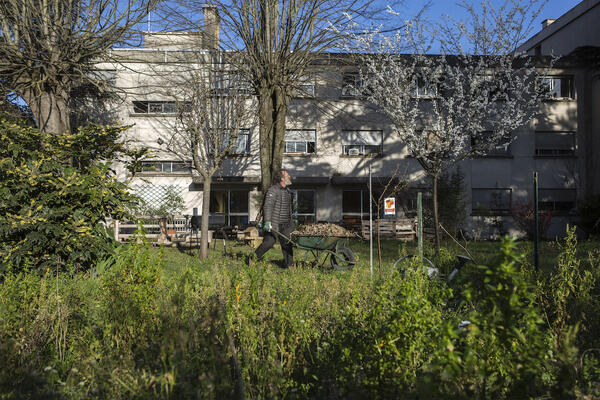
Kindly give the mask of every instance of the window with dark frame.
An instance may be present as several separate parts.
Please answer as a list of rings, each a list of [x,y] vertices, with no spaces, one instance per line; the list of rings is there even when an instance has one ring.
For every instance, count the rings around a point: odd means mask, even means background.
[[[140,172],[147,173],[186,173],[190,172],[191,166],[191,162],[171,161],[146,161],[142,163],[142,171]]]
[[[243,189],[219,189],[211,191],[209,210],[209,225],[214,226],[237,226],[241,228],[247,226],[249,221],[248,203],[249,201],[249,190]]]
[[[570,213],[576,208],[576,198],[577,194],[576,189],[569,189],[559,188],[557,189],[543,188],[538,189],[539,209],[559,213]]]
[[[342,191],[342,213],[344,217],[359,217],[363,219],[369,217],[369,205],[372,205],[373,216],[376,217],[377,212],[377,208],[374,202],[380,197],[381,193],[378,191],[373,191],[373,201],[370,199],[368,190],[352,189],[348,189]],[[383,206],[380,207],[380,212],[383,213]]]
[[[133,101],[133,110],[135,114],[173,114],[177,113],[177,106],[176,102],[172,101]]]
[[[489,156],[492,157],[507,157],[511,155],[511,148],[510,144],[512,139],[508,137],[504,137],[494,147],[486,151],[483,157]],[[471,136],[471,146],[473,147],[477,146],[480,141],[485,140],[486,137],[494,133],[491,131],[484,131],[475,136]]]
[[[547,99],[574,99],[573,76],[547,76],[540,78],[539,82],[544,95]]]
[[[293,200],[293,216],[296,222],[301,224],[310,223],[316,223],[316,199],[315,190],[311,189],[291,189]]]
[[[500,214],[509,214],[512,204],[512,188],[503,188],[495,187],[493,188],[472,188],[472,213],[475,215]]]
[[[535,156],[546,157],[569,157],[575,155],[576,145],[576,135],[574,131],[535,131]]]
[[[360,72],[353,71],[351,72],[343,72],[342,79],[341,98],[364,98],[368,96],[372,91],[371,83],[372,77],[370,74],[366,76],[361,76]]]

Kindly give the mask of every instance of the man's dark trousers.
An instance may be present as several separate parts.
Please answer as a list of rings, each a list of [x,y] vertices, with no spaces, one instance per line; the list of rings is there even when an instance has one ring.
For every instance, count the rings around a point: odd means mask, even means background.
[[[263,240],[261,244],[256,251],[256,255],[258,259],[261,259],[266,252],[274,246],[277,237],[278,238],[282,248],[284,267],[288,267],[293,266],[293,247],[291,242],[274,232],[265,232]],[[272,226],[271,231],[277,231],[289,238],[294,229],[293,225],[289,223],[287,224],[279,224],[275,226]]]

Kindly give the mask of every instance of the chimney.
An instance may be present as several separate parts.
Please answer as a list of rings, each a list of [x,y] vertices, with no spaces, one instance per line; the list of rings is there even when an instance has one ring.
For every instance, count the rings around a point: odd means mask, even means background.
[[[556,19],[544,19],[546,20],[542,21],[542,29],[546,28],[556,21]]]
[[[217,7],[210,5],[206,4],[202,6],[204,15],[204,48],[208,49],[217,50],[219,47],[219,18],[218,14]]]

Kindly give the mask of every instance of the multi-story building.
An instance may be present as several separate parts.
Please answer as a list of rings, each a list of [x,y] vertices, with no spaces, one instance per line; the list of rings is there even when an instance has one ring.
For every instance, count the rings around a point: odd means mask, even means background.
[[[467,201],[467,231],[484,236],[515,231],[516,227],[509,214],[510,207],[533,198],[533,172],[538,171],[540,206],[555,212],[551,234],[560,236],[566,223],[576,218],[576,207],[586,194],[600,194],[600,161],[593,154],[600,149],[600,87],[597,64],[595,70],[580,46],[598,44],[598,32],[580,41],[566,40],[572,47],[558,45],[562,29],[565,35],[580,37],[588,29],[578,28],[578,24],[600,29],[588,18],[600,12],[600,0],[586,0],[537,34],[522,46],[534,54],[545,54],[551,48],[565,55],[549,71],[546,82],[551,88],[551,95],[542,105],[541,116],[515,132],[516,139],[508,146],[501,146],[487,156],[463,161],[459,164],[465,177]],[[412,184],[397,195],[397,215],[414,213],[416,192],[428,186],[423,172],[393,131],[389,121],[358,97],[354,89],[358,75],[347,54],[325,54],[313,63],[314,77],[304,82],[291,102],[287,122],[283,165],[292,175],[296,216],[299,222],[345,222],[350,225],[368,217],[369,199],[367,181],[370,170],[375,193],[395,175]],[[215,60],[218,26],[212,9],[205,9],[209,32],[189,34],[147,33],[144,49],[115,49],[114,53],[123,61],[116,68],[116,84],[127,94],[117,116],[120,122],[133,125],[129,138],[151,148],[160,149],[162,132],[169,127],[164,123],[175,116],[175,102],[159,89],[166,84],[157,77],[167,71],[172,71],[193,53],[196,59]],[[255,220],[260,200],[260,169],[257,120],[249,119],[240,136],[236,153],[226,159],[213,181],[210,207],[212,223],[234,226],[243,226]],[[175,187],[185,199],[185,214],[200,214],[202,207],[202,181],[189,169],[189,163],[157,150],[154,158],[148,160],[142,173],[132,181],[133,187],[146,198],[158,197],[167,186]],[[100,65],[106,69],[115,69],[110,65]]]

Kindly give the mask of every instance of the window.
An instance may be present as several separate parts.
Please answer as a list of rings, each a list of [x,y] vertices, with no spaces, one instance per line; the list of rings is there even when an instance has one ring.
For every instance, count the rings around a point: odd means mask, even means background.
[[[342,132],[342,154],[345,155],[356,156],[379,155],[382,153],[382,130],[359,130],[353,131],[347,130]]]
[[[250,152],[250,129],[241,129],[237,137],[237,143],[230,149],[228,154],[233,155],[248,155]],[[227,146],[229,142],[230,137],[228,132],[223,132],[222,146],[219,150],[224,150]]]
[[[490,74],[480,75],[480,79],[481,86],[477,89],[482,91],[482,93],[487,93],[488,101],[507,101],[511,92],[510,88],[511,86],[511,78],[507,76],[503,76],[502,74],[497,73],[495,74]]]
[[[284,153],[290,153],[311,154],[315,153],[316,145],[316,130],[286,130],[285,135],[285,144]]]
[[[505,214],[510,211],[512,198],[512,189],[508,188],[472,188],[472,213],[475,215],[498,214]]]
[[[370,199],[368,190],[344,190],[342,196],[342,211],[343,225],[346,229],[354,231],[361,231],[362,221],[369,219],[369,206],[372,205],[373,219],[377,218],[377,207]],[[373,191],[373,199],[376,200],[380,198],[380,192]],[[381,212],[383,213],[383,207],[380,207]]]
[[[414,96],[418,98],[429,98],[436,97],[438,93],[437,82],[427,82],[419,77],[416,87],[414,89]]]
[[[315,96],[315,85],[313,77],[303,76],[300,80],[300,84],[296,92],[296,97],[311,97],[311,98]]]
[[[115,87],[117,78],[117,70],[96,70],[89,73],[90,76],[101,83],[110,85]]]
[[[369,192],[365,190],[344,190],[342,198],[342,211],[344,215],[357,216],[369,215]]]
[[[511,138],[506,137],[501,139],[499,143],[489,150],[485,150],[484,156],[495,157],[507,157],[511,155],[510,146]],[[475,136],[471,137],[471,146],[473,147],[477,146],[480,142],[493,133],[492,131],[484,131]]]
[[[147,161],[142,163],[142,172],[151,173],[151,172],[160,173],[190,173],[191,163],[187,162],[175,161]]]
[[[564,98],[568,98],[570,99],[574,97],[573,85],[572,77],[562,76],[549,76],[541,78],[541,86],[543,93],[546,98],[557,99]]]
[[[342,87],[342,97],[356,97],[360,95],[360,91],[361,83],[360,76],[358,72],[349,72],[343,74]]]
[[[229,225],[232,226],[244,227],[248,225],[248,206],[249,192],[246,190],[229,190]]]
[[[344,190],[342,196],[342,212],[344,216],[358,216],[364,218],[369,218],[369,204],[371,204],[368,190]],[[373,203],[379,198],[381,193],[373,190]],[[376,217],[377,208],[375,204],[372,204],[372,208],[373,216]],[[383,207],[381,207],[381,212],[383,212]]]
[[[216,96],[225,96],[238,93],[241,94],[251,94],[253,91],[249,83],[240,75],[234,72],[220,72],[217,77],[212,78],[211,84],[213,92]]]
[[[539,208],[543,210],[556,212],[559,213],[567,213],[574,210],[576,203],[576,189],[540,189],[538,191]]]
[[[133,104],[134,109],[134,113],[139,114],[173,114],[177,112],[176,102],[171,101],[164,101],[162,102],[158,101],[154,102],[150,101],[134,101]]]
[[[209,225],[215,226],[232,226],[245,227],[248,223],[248,208],[249,190],[244,190],[233,189],[229,190],[212,190],[211,193],[209,209]]]
[[[315,194],[314,190],[295,189],[297,190],[291,190],[293,197],[293,214],[294,218],[297,222],[302,224],[307,223],[314,223],[316,220],[315,209],[316,211]]]
[[[571,131],[535,131],[535,156],[557,157],[574,156],[576,147],[576,139],[575,132]]]
[[[230,150],[230,154],[250,154],[250,129],[241,129],[238,136],[237,141],[237,145]]]
[[[342,78],[342,90],[341,97],[352,98],[364,96],[368,95],[370,91],[370,84],[367,79],[358,72],[344,72]]]
[[[396,196],[396,213],[400,215],[409,216],[415,216],[417,211],[417,195],[419,191],[423,192],[422,193],[422,203],[423,207],[427,207],[432,208],[432,203],[431,192],[426,191],[422,191],[417,189],[411,189],[399,192]]]

